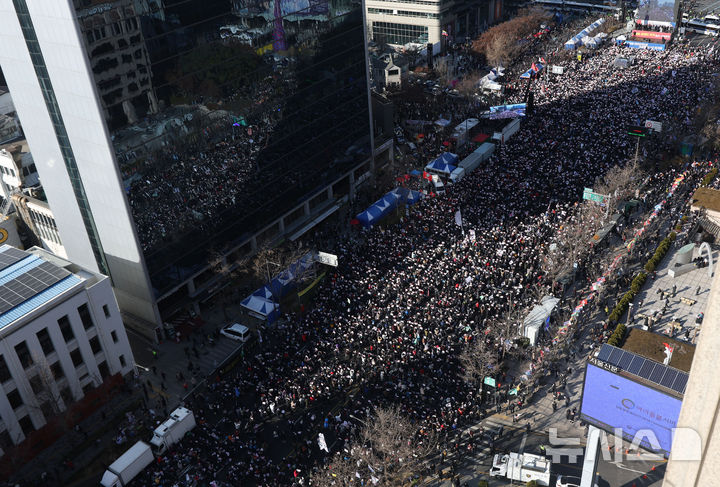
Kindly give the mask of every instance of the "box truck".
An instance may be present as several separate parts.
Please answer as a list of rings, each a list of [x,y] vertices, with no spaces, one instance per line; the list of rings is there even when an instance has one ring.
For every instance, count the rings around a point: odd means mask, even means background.
[[[511,480],[517,480],[526,483],[534,479],[540,486],[549,486],[550,480],[550,467],[551,463],[543,456],[525,453],[519,453],[511,452],[508,454],[496,454],[493,459],[493,464],[489,473],[491,477],[506,477]]]
[[[151,448],[148,444],[142,441],[139,441],[129,449],[107,468],[100,483],[104,487],[124,487],[147,466],[154,461],[154,457]]]
[[[181,407],[173,411],[169,418],[154,430],[153,436],[150,442],[156,455],[162,455],[168,448],[182,439],[185,434],[196,426],[196,423],[193,412],[185,408]]]

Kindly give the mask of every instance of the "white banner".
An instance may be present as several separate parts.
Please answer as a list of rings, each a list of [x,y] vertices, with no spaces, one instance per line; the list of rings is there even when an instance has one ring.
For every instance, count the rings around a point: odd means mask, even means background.
[[[462,227],[462,219],[460,210],[459,210],[455,213],[455,217],[454,215],[456,225]]]
[[[329,450],[327,446],[325,438],[323,433],[319,433],[318,438],[318,445],[321,450],[324,450],[329,453]]]

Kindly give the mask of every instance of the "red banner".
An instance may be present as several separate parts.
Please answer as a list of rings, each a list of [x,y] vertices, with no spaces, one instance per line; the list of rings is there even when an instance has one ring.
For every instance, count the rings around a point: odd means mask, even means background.
[[[631,34],[635,37],[650,39],[665,39],[669,40],[671,37],[671,33],[667,32],[644,31],[640,30],[633,30]]]

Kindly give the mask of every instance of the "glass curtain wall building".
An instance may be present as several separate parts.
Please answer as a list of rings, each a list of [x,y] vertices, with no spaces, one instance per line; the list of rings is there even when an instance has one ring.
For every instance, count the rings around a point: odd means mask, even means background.
[[[298,238],[311,221],[331,213],[354,192],[355,184],[373,170],[371,124],[362,4],[354,0],[121,0],[105,2],[90,0],[0,0],[0,61],[69,258],[111,276],[121,309],[149,329],[181,308],[208,298],[218,279],[209,263],[231,263],[265,243],[283,238]]]

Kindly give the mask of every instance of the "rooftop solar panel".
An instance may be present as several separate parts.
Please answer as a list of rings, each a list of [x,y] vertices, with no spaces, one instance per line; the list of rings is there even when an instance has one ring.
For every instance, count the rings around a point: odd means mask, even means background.
[[[627,353],[623,353],[618,362],[618,366],[625,371],[632,361],[632,359],[635,357],[631,354]]]
[[[24,252],[14,248],[8,247],[2,252],[0,252],[0,270],[4,269],[29,256],[30,254]]]
[[[664,365],[660,364],[655,364],[654,368],[651,372],[649,378],[652,382],[660,384],[666,368]]]
[[[611,352],[608,361],[614,364],[618,363],[620,358],[623,354],[622,350],[618,348],[614,348]]]
[[[644,360],[641,367],[640,371],[639,376],[645,378],[649,378],[649,376],[653,369],[655,364],[646,360]]]
[[[675,381],[674,381],[672,389],[682,393],[684,393],[686,388],[688,378],[687,374],[679,373]]]
[[[673,388],[673,384],[676,379],[678,375],[677,371],[673,369],[667,369],[664,375],[659,383],[665,387],[672,389]]]
[[[597,360],[607,361],[612,351],[612,348],[603,346],[600,351],[597,357],[599,359]]]
[[[631,373],[639,376],[640,370],[645,360],[641,357],[636,355],[633,358],[630,365],[626,370]]]
[[[631,374],[648,381],[672,390],[684,395],[688,379],[687,373],[643,357],[634,353],[626,351],[610,345],[604,344],[598,353],[597,358]]]
[[[28,300],[71,274],[70,272],[62,268],[56,266],[48,262],[43,262],[19,276],[0,286],[0,314],[1,314]],[[6,249],[0,256],[8,252]]]

